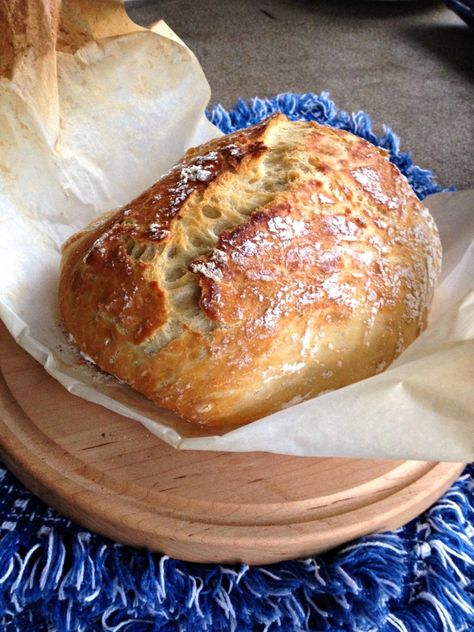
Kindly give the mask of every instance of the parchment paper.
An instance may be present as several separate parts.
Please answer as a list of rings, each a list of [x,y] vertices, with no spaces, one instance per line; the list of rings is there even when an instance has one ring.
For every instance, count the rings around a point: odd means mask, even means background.
[[[102,374],[78,355],[58,324],[56,298],[61,243],[99,213],[125,204],[173,165],[186,148],[220,134],[202,114],[209,98],[209,86],[193,54],[162,23],[149,32],[119,20],[114,36],[96,39],[105,29],[84,9],[78,18],[71,6],[58,1],[49,16],[54,40],[43,37],[16,57],[10,68],[3,67],[0,94],[0,316],[18,343],[44,365],[69,391],[141,422],[152,432],[178,449],[249,451],[259,450],[306,456],[339,456],[459,461],[474,459],[474,191],[432,196],[427,203],[439,225],[445,250],[442,282],[438,288],[428,330],[384,373],[293,407],[222,435],[209,436],[213,431],[197,429],[159,408],[120,382]],[[74,30],[80,18],[88,28]],[[107,4],[117,9],[115,0]]]

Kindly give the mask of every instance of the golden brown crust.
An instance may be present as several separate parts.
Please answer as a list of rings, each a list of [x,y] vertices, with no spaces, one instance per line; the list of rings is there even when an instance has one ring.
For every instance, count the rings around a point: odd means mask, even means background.
[[[257,140],[258,130],[253,128],[235,135],[234,143],[229,146],[228,139],[202,146],[202,153],[191,150],[182,161],[159,181],[91,233],[80,233],[78,237],[70,239],[65,248],[70,254],[64,266],[64,278],[70,274],[70,290],[82,302],[86,296],[91,309],[95,312],[94,305],[107,317],[113,320],[130,341],[139,344],[148,338],[154,331],[165,323],[168,314],[164,294],[156,281],[151,279],[147,273],[150,264],[142,261],[132,262],[129,255],[131,248],[138,248],[145,253],[147,247],[167,240],[173,220],[189,197],[229,170],[235,170],[245,157],[261,151],[261,143]]]
[[[349,133],[310,123],[291,123],[280,114],[258,125],[189,151],[181,163],[137,199],[113,215],[69,241],[64,251],[59,294],[62,319],[82,350],[103,369],[119,377],[150,398],[193,422],[214,425],[244,423],[290,404],[364,378],[384,369],[424,329],[440,262],[440,243],[434,223],[407,183],[382,150]]]

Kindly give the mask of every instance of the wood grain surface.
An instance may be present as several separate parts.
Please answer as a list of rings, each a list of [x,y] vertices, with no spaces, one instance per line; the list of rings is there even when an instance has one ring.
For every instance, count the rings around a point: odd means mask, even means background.
[[[419,514],[437,499],[462,470],[463,464],[297,457],[259,453],[234,453],[178,451],[159,440],[138,423],[71,395],[14,342],[4,327],[0,325],[0,450],[3,460],[24,484],[47,503],[85,527],[121,542],[160,551],[181,559],[202,562],[228,562],[269,563],[318,553],[362,535],[398,527]]]

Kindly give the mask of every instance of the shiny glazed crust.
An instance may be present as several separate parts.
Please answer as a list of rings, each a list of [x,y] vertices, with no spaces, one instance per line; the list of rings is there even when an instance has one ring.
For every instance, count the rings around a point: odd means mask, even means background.
[[[441,246],[433,220],[384,151],[347,132],[307,122],[291,122],[280,114],[255,126],[215,140],[187,152],[180,164],[127,206],[103,218],[69,240],[64,248],[59,291],[60,312],[65,326],[81,349],[102,369],[123,380],[161,406],[194,423],[218,426],[243,424],[300,401],[365,378],[384,370],[424,329],[441,260]]]

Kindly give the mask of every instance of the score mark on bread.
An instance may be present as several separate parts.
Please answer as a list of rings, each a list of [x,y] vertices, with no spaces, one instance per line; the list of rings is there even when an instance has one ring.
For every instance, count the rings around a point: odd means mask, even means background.
[[[189,421],[209,425],[233,425],[245,423],[302,400],[370,376],[386,368],[425,327],[441,259],[439,237],[431,217],[384,151],[349,133],[307,122],[290,122],[281,114],[256,125],[190,150],[177,166],[131,203],[70,239],[64,248],[59,293],[61,316],[77,344],[98,366]]]

